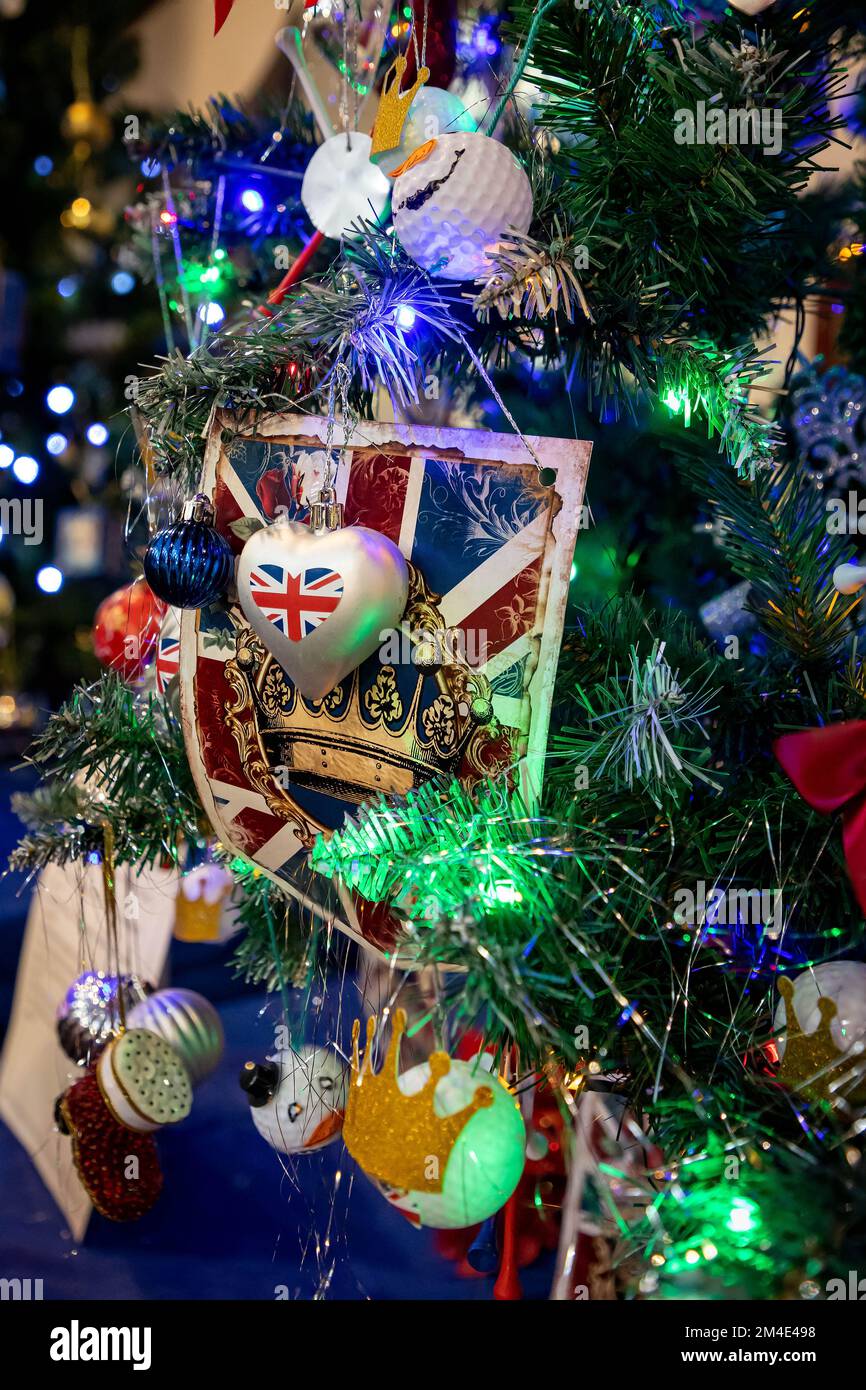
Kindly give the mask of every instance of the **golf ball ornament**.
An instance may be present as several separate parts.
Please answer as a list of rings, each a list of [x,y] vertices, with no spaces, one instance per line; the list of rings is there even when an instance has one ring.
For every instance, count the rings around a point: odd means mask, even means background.
[[[489,254],[510,230],[527,233],[532,219],[532,190],[527,174],[509,149],[484,134],[469,132],[439,136],[425,156],[423,144],[395,180],[392,195],[392,211],[396,234],[405,251],[430,274],[453,280],[474,280],[490,273]]]
[[[237,583],[240,606],[253,629],[305,698],[318,702],[381,645],[381,633],[398,626],[408,598],[408,567],[398,548],[385,536],[366,527],[342,527],[339,506],[329,500],[312,505],[310,526],[282,519],[254,533],[247,542],[239,560]]]
[[[333,1048],[304,1046],[297,1050],[282,1050],[270,1059],[270,1079],[262,1088],[242,1082],[250,1097],[252,1119],[260,1135],[277,1151],[288,1154],[312,1152],[324,1147],[337,1139],[342,1131],[348,1072],[346,1065]],[[249,1064],[246,1070],[251,1074],[267,1071]]]
[[[414,150],[429,141],[446,135],[476,132],[476,122],[457,95],[441,88],[422,86],[413,99],[403,127],[399,145],[372,155],[374,163],[390,178]]]
[[[405,1012],[396,1010],[391,1040],[381,1071],[373,1073],[370,1060],[376,1020],[369,1020],[363,1063],[358,1062],[358,1024],[355,1028],[352,1076],[347,1100],[344,1136],[347,1149],[388,1200],[414,1224],[444,1229],[462,1228],[485,1221],[509,1201],[524,1170],[526,1131],[518,1104],[503,1083],[474,1063],[458,1061],[436,1051],[425,1061],[398,1075],[400,1038],[406,1026]]]

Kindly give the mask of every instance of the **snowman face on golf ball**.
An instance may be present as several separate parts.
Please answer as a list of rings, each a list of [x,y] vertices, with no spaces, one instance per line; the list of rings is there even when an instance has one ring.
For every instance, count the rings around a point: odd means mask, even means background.
[[[526,1138],[525,1126],[517,1102],[498,1078],[472,1064],[452,1059],[449,1072],[440,1079],[434,1094],[434,1112],[443,1116],[457,1112],[470,1103],[479,1085],[489,1086],[493,1103],[472,1114],[448,1155],[440,1192],[408,1191],[377,1183],[387,1201],[416,1225],[444,1229],[457,1229],[479,1224],[502,1208],[516,1188],[524,1169]],[[429,1063],[423,1062],[399,1076],[399,1088],[407,1094],[417,1094],[430,1079]]]
[[[268,1060],[277,1061],[280,1077],[277,1089],[268,1104],[250,1111],[256,1128],[272,1147],[283,1153],[309,1152],[323,1147],[339,1137],[342,1129],[347,1080],[347,1067],[333,1049],[305,1046],[297,1050],[282,1051]]]
[[[490,254],[510,229],[526,234],[532,221],[533,191],[525,171],[509,149],[483,134],[470,132],[439,136],[426,156],[397,175],[392,192],[392,211],[395,232],[406,253],[431,274],[456,281],[488,276],[491,270]]]

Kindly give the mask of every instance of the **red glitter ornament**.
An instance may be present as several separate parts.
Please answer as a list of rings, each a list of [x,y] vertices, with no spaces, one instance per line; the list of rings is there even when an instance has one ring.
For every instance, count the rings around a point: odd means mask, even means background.
[[[95,1073],[89,1072],[65,1093],[60,1106],[63,1118],[72,1138],[74,1164],[79,1177],[93,1205],[100,1214],[113,1221],[136,1220],[150,1210],[160,1195],[163,1179],[153,1135],[129,1130],[114,1120],[103,1099]]]
[[[456,0],[425,0],[413,0],[412,7],[415,32],[420,47],[425,32],[425,7],[426,11],[426,41],[424,61],[430,72],[428,83],[434,87],[447,88],[454,77],[456,61],[456,35],[457,25]],[[410,42],[404,52],[408,62],[403,81],[403,91],[414,81],[416,70],[414,44]]]
[[[125,681],[132,683],[139,679],[155,654],[161,621],[166,611],[166,605],[154,595],[144,579],[139,579],[107,596],[99,606],[94,617],[93,634],[94,652],[101,663],[118,672]]]

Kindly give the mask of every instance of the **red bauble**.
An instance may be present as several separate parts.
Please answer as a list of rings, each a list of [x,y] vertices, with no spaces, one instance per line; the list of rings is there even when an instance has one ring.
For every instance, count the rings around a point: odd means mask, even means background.
[[[161,621],[166,611],[166,605],[154,595],[144,579],[138,579],[108,596],[99,606],[95,615],[92,635],[95,654],[102,664],[116,671],[127,682],[136,682],[155,655]]]

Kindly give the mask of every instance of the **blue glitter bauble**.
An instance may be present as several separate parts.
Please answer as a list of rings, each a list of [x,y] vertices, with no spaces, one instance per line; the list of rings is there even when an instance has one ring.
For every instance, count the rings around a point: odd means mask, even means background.
[[[154,593],[171,606],[186,609],[197,609],[212,603],[224,592],[233,571],[233,556],[228,543],[213,527],[201,521],[189,519],[181,521],[159,533],[151,540],[144,557],[144,570],[147,581]]]

